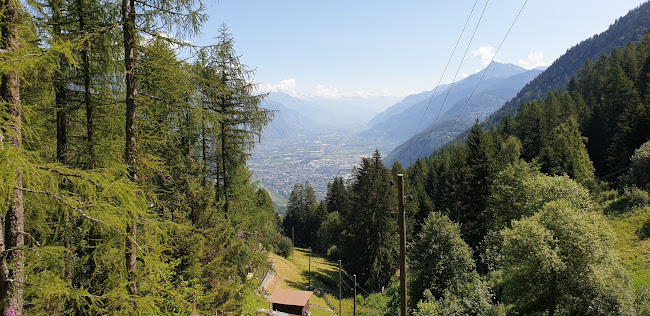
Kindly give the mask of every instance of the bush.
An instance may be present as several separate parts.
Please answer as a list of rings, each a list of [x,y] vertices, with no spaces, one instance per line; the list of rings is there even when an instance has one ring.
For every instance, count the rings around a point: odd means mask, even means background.
[[[274,246],[274,252],[279,255],[285,258],[288,258],[293,252],[293,247],[291,239],[285,236],[279,235],[278,235],[275,241]]]
[[[602,205],[606,202],[615,200],[618,196],[618,191],[614,190],[608,190],[599,193],[596,198],[597,202]]]
[[[645,288],[638,289],[636,295],[636,299],[635,303],[637,311],[637,315],[642,316],[650,316],[650,287],[643,287]]]
[[[642,207],[650,204],[650,194],[643,190],[636,187],[626,187],[624,191],[624,195],[626,200],[633,206]]]
[[[327,253],[327,258],[331,260],[335,261],[340,259],[340,252],[336,245],[332,245],[332,246],[328,248]]]
[[[642,228],[639,230],[639,234],[641,238],[650,238],[650,217],[649,217]],[[650,289],[649,287],[648,294],[649,299],[650,297]]]
[[[639,147],[631,158],[630,161],[630,167],[627,173],[622,178],[623,184],[630,186],[636,186],[650,191],[650,140]]]

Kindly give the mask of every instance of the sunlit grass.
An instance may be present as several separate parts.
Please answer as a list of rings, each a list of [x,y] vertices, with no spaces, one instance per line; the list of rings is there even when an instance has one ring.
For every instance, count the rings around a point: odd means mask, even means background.
[[[635,288],[650,287],[650,239],[641,233],[642,229],[650,219],[650,207],[647,206],[643,208],[634,208],[622,214],[609,216],[610,223],[616,232],[617,242],[616,246],[624,266],[630,275]]]

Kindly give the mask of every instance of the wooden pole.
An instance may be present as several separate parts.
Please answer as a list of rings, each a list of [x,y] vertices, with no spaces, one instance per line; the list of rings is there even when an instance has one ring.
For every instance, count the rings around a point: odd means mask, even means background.
[[[357,293],[356,289],[357,285],[356,278],[356,274],[353,275],[354,281],[354,288],[353,305],[353,315],[357,316],[356,315],[356,299]]]
[[[341,264],[341,260],[339,260],[339,316],[342,316],[342,303],[341,305],[342,297],[342,283]]]
[[[404,204],[405,200],[404,193],[403,174],[397,174],[398,186],[398,197],[399,217],[398,222],[399,226],[400,242],[400,298],[401,296],[400,313],[401,316],[407,316],[407,288],[406,279],[407,275],[406,266],[406,239],[405,216],[405,206]]]
[[[312,291],[311,290],[311,251],[312,251],[310,246],[309,249],[309,263],[308,280],[308,290]]]

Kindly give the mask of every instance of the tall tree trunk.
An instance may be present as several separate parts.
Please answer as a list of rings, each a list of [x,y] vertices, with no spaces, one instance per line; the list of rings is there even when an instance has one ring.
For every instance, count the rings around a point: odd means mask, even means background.
[[[85,43],[83,50],[81,51],[82,67],[83,77],[84,81],[83,85],[84,89],[84,98],[83,102],[86,110],[86,138],[88,149],[88,160],[87,169],[94,169],[96,166],[96,160],[94,127],[94,104],[92,103],[91,80],[89,56],[89,43]],[[76,1],[79,25],[79,29],[84,35],[86,32],[86,26],[84,10],[84,0],[78,0]]]
[[[224,95],[221,99],[221,140],[221,164],[223,179],[224,210],[225,218],[228,218],[229,209],[228,186],[228,173],[226,151],[227,153],[226,144],[226,133],[227,109],[227,105],[226,98]],[[224,67],[221,77],[221,83],[226,86],[226,80],[227,78],[225,69]]]
[[[228,175],[227,173],[228,169],[226,165],[227,164],[226,153],[227,149],[226,148],[225,122],[222,119],[221,128],[221,163],[223,183],[224,208],[225,218],[228,219],[229,207],[228,188],[228,184],[229,184],[227,179]]]
[[[67,136],[67,119],[66,115],[67,99],[67,93],[62,81],[63,80],[62,76],[57,75],[55,86],[56,112],[56,121],[57,129],[56,133],[57,141],[57,148],[56,159],[60,164],[66,164],[67,160],[68,145]]]
[[[202,143],[202,158],[203,166],[202,170],[203,174],[203,187],[207,186],[206,185],[207,179],[207,147],[206,132],[206,128],[205,113],[202,113],[201,119],[202,123],[201,131]],[[205,111],[205,108],[203,108],[203,111]]]
[[[67,111],[68,103],[67,96],[68,98],[64,72],[66,69],[66,63],[62,55],[59,65],[59,69],[56,73],[54,80],[56,113],[56,132],[57,146],[56,157],[58,163],[67,164],[68,145],[67,130]],[[59,14],[55,14],[54,19],[55,21],[54,32],[57,36],[61,36],[61,32],[59,24],[60,20],[60,16],[56,17]]]
[[[59,63],[59,68],[54,77],[55,102],[56,108],[56,161],[63,165],[67,164],[68,150],[69,146],[68,141],[68,121],[67,117],[68,105],[68,95],[67,82],[65,76],[67,69],[67,63],[64,56],[61,56]],[[58,212],[62,212],[64,217],[64,229],[66,233],[62,234],[61,238],[66,250],[62,275],[63,278],[71,282],[72,274],[73,259],[70,238],[70,219],[67,211],[60,207]],[[53,7],[52,17],[53,19],[53,32],[56,37],[61,38],[63,37],[61,26],[63,24],[61,10],[61,3],[56,3]],[[59,185],[60,189],[67,190],[69,186],[64,179]]]
[[[1,311],[3,315],[11,308],[17,316],[23,316],[24,270],[24,215],[22,186],[23,182],[21,171],[18,167],[15,171],[15,186],[12,196],[10,207],[5,218],[3,230],[4,235],[0,235],[0,251],[2,251],[2,257],[0,261],[0,301],[2,305]],[[2,101],[6,102],[10,129],[5,131],[7,140],[11,146],[19,149],[22,145],[21,121],[20,86],[19,76],[15,70],[2,77],[1,90]],[[0,15],[2,19],[2,41],[0,49],[6,52],[12,52],[17,50],[19,46],[18,37],[18,0],[1,0]],[[9,270],[9,264],[13,266]]]
[[[132,181],[137,182],[138,178],[136,166],[136,129],[135,118],[137,105],[136,96],[137,96],[135,67],[136,63],[135,58],[135,39],[136,35],[135,22],[135,0],[122,0],[123,33],[123,37],[125,53],[124,57],[126,82],[126,117],[125,134],[126,138],[125,151],[125,159],[129,169],[129,175]],[[126,264],[129,281],[127,288],[130,294],[134,295],[137,294],[136,274],[137,266],[136,240],[137,234],[137,221],[135,216],[131,216],[131,223],[127,225],[126,252]]]

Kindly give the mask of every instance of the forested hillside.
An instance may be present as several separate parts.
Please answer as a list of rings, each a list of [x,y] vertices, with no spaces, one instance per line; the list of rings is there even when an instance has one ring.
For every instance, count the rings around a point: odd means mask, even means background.
[[[246,274],[266,265],[266,253],[280,238],[276,231],[277,217],[268,193],[252,186],[245,160],[274,113],[259,106],[263,96],[253,95],[252,74],[239,60],[226,26],[218,30],[214,44],[204,48],[192,47],[185,40],[200,31],[205,18],[200,3],[191,1],[123,2],[85,1],[59,1],[27,2],[9,0],[0,4],[2,18],[0,120],[0,207],[4,219],[0,236],[0,314],[5,315],[150,315],[189,314],[193,312],[239,314],[243,297],[253,289],[246,284]],[[179,58],[180,51],[190,51],[195,58],[190,60]]]
[[[545,97],[549,93],[556,90],[563,90],[567,88],[570,79],[576,75],[578,71],[588,59],[593,61],[604,55],[610,54],[615,48],[622,48],[629,43],[640,41],[645,35],[650,27],[650,3],[646,2],[618,19],[605,31],[581,42],[570,48],[538,77],[521,90],[513,99],[507,102],[504,106],[489,117],[486,121],[487,125],[498,123],[504,116],[514,114],[522,103],[531,101]]]
[[[398,146],[386,158],[387,162],[399,161],[406,166],[418,159],[429,155],[434,150],[449,142],[459,141],[467,135],[470,120],[478,119],[486,127],[497,124],[506,116],[515,114],[522,103],[544,98],[551,91],[567,89],[569,82],[587,60],[595,60],[605,54],[609,54],[616,48],[621,49],[631,42],[636,43],[641,40],[650,27],[650,3],[646,2],[626,15],[618,19],[605,31],[579,43],[569,49],[538,76],[533,79],[517,92],[515,97],[496,106],[500,107],[494,111],[477,115],[470,113],[464,113],[456,123],[456,116],[452,116],[450,120],[442,120]],[[471,111],[472,104],[479,105],[491,102],[495,102],[494,98],[478,100],[481,96],[477,95],[469,104],[469,109],[461,111],[466,112]]]
[[[502,314],[551,315],[650,315],[650,236],[647,231],[650,226],[650,150],[650,35],[646,35],[638,44],[630,44],[583,66],[570,81],[566,91],[559,90],[549,93],[546,98],[522,104],[516,115],[504,117],[498,126],[485,131],[476,120],[465,142],[445,146],[427,158],[418,160],[405,171],[398,162],[390,170],[385,167],[378,152],[362,160],[349,184],[337,177],[330,185],[326,199],[319,204],[307,184],[295,186],[284,223],[285,234],[295,231],[295,238],[334,259],[341,259],[345,269],[358,275],[362,288],[377,291],[388,288],[385,300],[376,300],[389,316],[398,309],[397,266],[396,189],[389,183],[399,173],[405,173],[407,204],[407,217],[409,272],[409,308],[417,315],[494,315],[499,308]]]
[[[383,121],[381,117],[373,119],[374,125],[359,135],[377,143],[387,142],[400,143],[414,135],[416,128],[420,127],[420,131],[425,130],[438,118],[438,123],[455,119],[456,115],[450,113],[454,108],[464,104],[481,77],[486,81],[476,89],[476,99],[483,97],[483,102],[473,104],[474,113],[484,117],[490,114],[519,91],[522,87],[541,72],[537,70],[528,70],[512,64],[495,63],[493,65],[463,79],[454,84],[442,85],[434,96],[418,95],[412,97],[394,105],[394,109],[388,109],[383,113],[393,113],[389,116],[383,115]],[[467,127],[466,120],[458,124]],[[420,100],[412,104],[410,99]],[[408,108],[400,109],[407,104]]]
[[[467,91],[468,95],[457,102],[432,125],[424,129],[397,147],[387,155],[386,160],[389,164],[399,160],[405,167],[420,158],[427,157],[437,149],[444,145],[471,126],[476,119],[482,119],[500,108],[502,104],[528,83],[543,72],[539,70],[534,69],[501,80],[497,79],[489,79],[481,82],[473,95],[469,96],[470,91]]]

